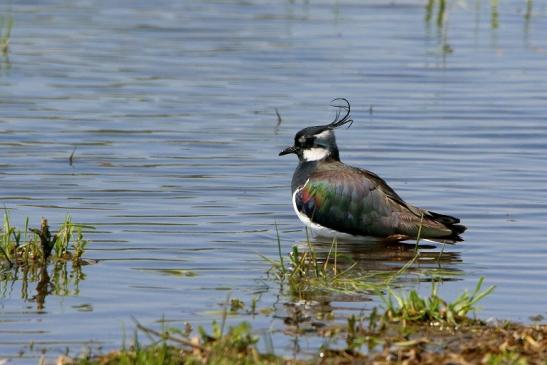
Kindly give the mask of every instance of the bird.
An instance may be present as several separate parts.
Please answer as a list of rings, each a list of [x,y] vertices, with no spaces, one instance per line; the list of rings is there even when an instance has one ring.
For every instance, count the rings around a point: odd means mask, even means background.
[[[325,237],[356,240],[380,240],[400,242],[406,240],[423,239],[436,242],[453,243],[464,241],[460,235],[467,229],[456,217],[441,214],[414,206],[404,201],[380,176],[368,170],[347,165],[341,161],[334,130],[343,125],[351,126],[353,120],[350,115],[351,109],[349,101],[344,98],[332,99],[332,106],[337,108],[336,116],[330,124],[306,127],[296,133],[293,145],[282,150],[279,155],[297,154],[299,161],[293,175],[291,184],[293,208],[299,219],[317,235]]]

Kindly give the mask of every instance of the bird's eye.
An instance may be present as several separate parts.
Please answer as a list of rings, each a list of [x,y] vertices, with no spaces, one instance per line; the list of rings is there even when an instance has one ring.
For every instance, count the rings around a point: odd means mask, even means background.
[[[296,144],[302,147],[303,148],[309,148],[313,146],[315,141],[315,137],[311,136],[303,136],[305,135],[301,136],[296,139]]]

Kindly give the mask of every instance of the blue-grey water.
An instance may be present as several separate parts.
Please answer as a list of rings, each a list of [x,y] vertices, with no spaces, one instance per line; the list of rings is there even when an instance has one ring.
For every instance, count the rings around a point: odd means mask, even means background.
[[[469,227],[463,243],[445,248],[441,268],[458,274],[441,285],[441,293],[451,299],[484,275],[487,285],[496,285],[495,293],[483,300],[480,316],[528,322],[530,315],[547,315],[547,42],[547,1],[449,1],[443,24],[438,25],[436,8],[428,20],[424,1],[171,1],[4,0],[0,5],[0,15],[14,17],[9,53],[0,56],[0,202],[9,211],[12,222],[22,228],[26,216],[34,227],[46,216],[54,227],[69,213],[75,221],[96,227],[85,232],[90,242],[84,257],[92,263],[77,272],[71,270],[51,285],[48,296],[36,296],[37,279],[24,281],[22,271],[9,273],[14,279],[2,281],[0,301],[0,359],[18,357],[17,363],[35,363],[43,351],[50,360],[65,352],[106,351],[119,347],[134,331],[133,317],[146,326],[159,327],[161,319],[179,327],[187,320],[197,327],[218,318],[228,295],[249,304],[256,297],[260,308],[273,308],[270,314],[232,316],[232,321],[249,320],[257,332],[271,338],[278,353],[292,354],[296,345],[280,318],[288,314],[291,300],[266,273],[270,265],[259,256],[277,257],[275,225],[277,221],[284,255],[305,239],[304,229],[291,210],[290,181],[296,162],[294,156],[276,156],[302,127],[329,122],[335,113],[328,105],[332,98],[345,97],[352,102],[353,127],[336,131],[343,161],[375,171],[389,182],[407,202],[459,217]],[[412,258],[412,249],[341,246],[363,268],[393,270]],[[367,310],[380,302],[376,296],[334,296],[321,304],[337,318]],[[322,340],[306,335],[298,339],[303,354],[318,347]],[[406,286],[428,293],[431,284],[410,278]],[[434,263],[441,248],[426,249]],[[276,107],[282,120],[278,126]]]

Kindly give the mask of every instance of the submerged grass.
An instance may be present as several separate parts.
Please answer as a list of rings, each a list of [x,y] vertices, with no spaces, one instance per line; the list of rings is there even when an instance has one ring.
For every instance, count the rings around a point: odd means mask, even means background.
[[[0,16],[0,53],[4,54],[4,55],[8,53],[9,45],[11,36],[11,32],[13,27],[14,21],[12,16]]]
[[[335,292],[347,294],[370,293],[384,290],[401,272],[392,273],[384,271],[371,271],[363,272],[357,269],[357,263],[348,263],[347,258],[338,252],[338,241],[334,239],[325,258],[320,259],[310,239],[307,230],[306,251],[301,251],[297,245],[293,246],[287,260],[282,254],[280,235],[276,227],[277,238],[276,238],[279,256],[278,261],[264,256],[261,256],[272,265],[268,271],[282,286],[286,286],[292,296],[301,299],[308,299],[314,296]]]
[[[318,259],[316,251],[308,239],[308,251],[301,252],[297,246],[294,245],[286,263],[281,254],[279,261],[265,258],[272,266],[269,271],[282,285],[286,285],[292,295],[299,298],[306,298],[313,295],[318,295],[330,292],[350,293],[369,292],[377,290],[384,285],[387,276],[386,272],[374,272],[362,273],[355,270],[357,264],[353,263],[346,267],[339,265],[340,256],[337,251],[337,241],[334,240],[326,258],[322,260]]]

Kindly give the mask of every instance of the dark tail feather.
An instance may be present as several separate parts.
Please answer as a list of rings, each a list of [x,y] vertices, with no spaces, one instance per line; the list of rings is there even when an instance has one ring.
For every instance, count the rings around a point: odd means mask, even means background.
[[[443,224],[452,231],[452,234],[448,236],[442,238],[446,238],[449,241],[457,242],[464,241],[459,235],[466,231],[467,227],[461,224],[457,224],[461,222],[458,218],[429,211],[428,213],[430,214],[432,219],[438,222]]]
[[[444,215],[430,211],[428,211],[428,212],[432,218],[436,221],[444,224],[448,226],[449,225],[453,225],[458,223],[461,221],[458,218],[446,215]]]
[[[448,226],[453,232],[457,234],[461,234],[465,232],[467,228],[466,226],[460,224],[456,224],[454,225],[450,225]]]

